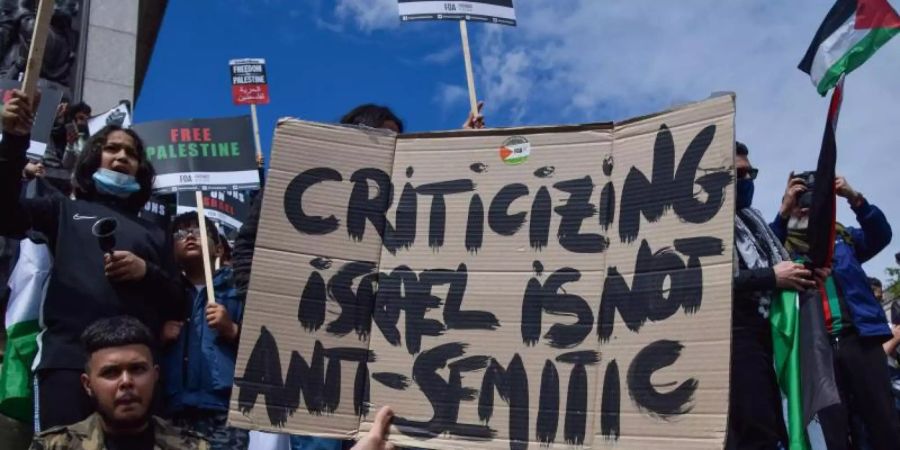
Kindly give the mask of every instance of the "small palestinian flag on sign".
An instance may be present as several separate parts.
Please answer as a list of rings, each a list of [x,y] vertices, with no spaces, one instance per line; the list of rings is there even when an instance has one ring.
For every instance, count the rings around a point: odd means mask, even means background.
[[[521,136],[512,136],[504,141],[499,151],[500,157],[505,164],[512,165],[516,165],[524,163],[530,155],[531,146],[529,141],[525,138]]]
[[[837,82],[841,75],[850,73],[865,62],[883,45],[895,35],[900,33],[900,18],[888,0],[837,0],[820,26],[799,68],[810,76],[819,94],[824,96]]]

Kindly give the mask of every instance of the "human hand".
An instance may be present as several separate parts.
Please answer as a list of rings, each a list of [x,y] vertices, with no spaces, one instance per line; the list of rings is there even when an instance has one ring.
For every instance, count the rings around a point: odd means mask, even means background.
[[[239,329],[237,325],[231,319],[226,308],[220,304],[212,302],[206,306],[206,319],[209,327],[215,329],[224,337],[229,340],[232,340],[237,337]]]
[[[45,169],[42,163],[38,162],[33,162],[29,161],[26,165],[23,170],[23,174],[26,178],[43,177],[45,174]]]
[[[822,286],[824,285],[827,279],[832,273],[832,268],[816,268],[813,272],[813,276],[815,280],[817,285]]]
[[[163,344],[168,344],[173,342],[177,340],[183,327],[184,322],[180,321],[170,321],[172,320],[164,322],[163,327],[161,333],[161,340]]]
[[[811,272],[805,269],[803,265],[789,261],[784,261],[774,266],[777,287],[783,289],[790,289],[800,291],[815,286],[815,282],[811,279]]]
[[[67,102],[62,102],[58,105],[56,113],[56,120],[60,120],[63,119],[67,110],[68,104]]]
[[[11,91],[11,98],[3,105],[2,116],[0,116],[3,132],[15,135],[24,136],[30,134],[34,119],[34,108],[30,99],[20,90],[16,89]]]
[[[462,126],[463,129],[481,129],[485,127],[484,121],[484,117],[481,113],[484,105],[484,101],[477,103],[477,112],[478,113],[474,114],[470,111],[466,120]]]
[[[125,281],[135,281],[142,280],[146,274],[146,263],[143,259],[128,251],[115,251],[110,254],[104,254],[105,274],[112,281],[120,282]]]
[[[803,179],[795,177],[793,171],[789,176],[788,181],[779,211],[779,215],[785,219],[790,216],[793,209],[796,205],[799,198],[807,189],[807,187]]]
[[[835,189],[836,195],[843,197],[853,202],[859,194],[852,188],[843,176],[837,176],[835,179]]]
[[[892,331],[893,339],[896,340],[900,340],[900,325],[892,325]]]
[[[350,450],[395,450],[397,446],[387,441],[390,429],[390,424],[393,417],[393,412],[390,406],[383,406],[377,412],[371,429],[367,435],[353,446]]]
[[[73,144],[77,141],[79,137],[79,133],[77,129],[73,126],[68,126],[67,124],[66,129],[66,139],[68,144]]]

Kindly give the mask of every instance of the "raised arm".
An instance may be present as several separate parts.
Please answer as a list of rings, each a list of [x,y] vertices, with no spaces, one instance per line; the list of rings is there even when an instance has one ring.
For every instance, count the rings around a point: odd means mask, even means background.
[[[25,200],[21,198],[22,182],[22,171],[27,162],[26,151],[30,143],[30,133],[34,118],[32,103],[21,91],[14,90],[10,100],[5,104],[1,115],[3,134],[0,144],[0,212],[5,218],[0,221],[0,235],[21,238],[28,229],[33,228],[46,234],[51,240],[55,238],[58,218],[59,198],[44,198]]]

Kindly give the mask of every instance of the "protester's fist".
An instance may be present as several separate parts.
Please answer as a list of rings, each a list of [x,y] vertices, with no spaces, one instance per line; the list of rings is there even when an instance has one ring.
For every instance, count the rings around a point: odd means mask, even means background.
[[[30,134],[34,119],[34,109],[31,100],[21,90],[11,90],[11,98],[3,105],[2,118],[2,126],[3,132],[15,135],[24,136]]]
[[[470,111],[467,118],[462,127],[464,129],[481,129],[485,127],[484,121],[484,117],[481,113],[485,102],[478,102],[477,107],[477,112],[478,113],[474,114]]]
[[[803,179],[794,177],[794,173],[792,171],[789,176],[788,181],[779,211],[782,218],[788,218],[802,193],[806,191],[807,187]]]
[[[127,251],[115,251],[110,254],[104,254],[105,274],[112,281],[118,282],[127,281],[138,281],[143,279],[146,274],[146,263],[143,259],[132,253]]]
[[[163,345],[169,344],[177,340],[183,327],[184,322],[180,321],[165,321],[161,333],[161,341]]]
[[[350,450],[395,450],[395,445],[387,440],[389,435],[390,425],[393,416],[393,412],[390,406],[383,406],[378,411],[375,417],[372,427],[367,436],[357,442]]]
[[[42,163],[38,162],[33,162],[29,161],[26,165],[23,170],[23,174],[26,178],[31,179],[37,177],[43,177],[45,174],[45,169]]]
[[[776,278],[776,287],[783,289],[790,289],[800,291],[815,286],[815,282],[811,278],[812,274],[809,270],[805,269],[803,265],[789,261],[784,261],[774,266],[774,270]]]
[[[212,302],[206,306],[206,319],[209,327],[217,330],[219,334],[227,339],[232,340],[238,336],[238,326],[231,319],[226,308],[220,304]]]

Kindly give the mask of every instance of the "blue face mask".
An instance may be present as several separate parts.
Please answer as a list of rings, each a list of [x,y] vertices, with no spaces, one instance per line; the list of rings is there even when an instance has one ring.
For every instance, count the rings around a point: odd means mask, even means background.
[[[103,194],[115,196],[121,198],[126,198],[136,192],[140,191],[141,187],[133,176],[100,167],[92,176],[97,191]]]
[[[752,179],[741,179],[736,181],[736,209],[738,210],[750,207],[752,203],[754,192],[754,183]]]

